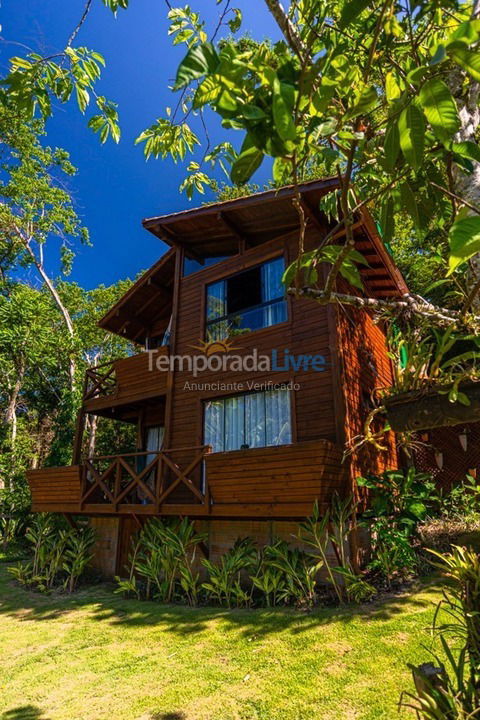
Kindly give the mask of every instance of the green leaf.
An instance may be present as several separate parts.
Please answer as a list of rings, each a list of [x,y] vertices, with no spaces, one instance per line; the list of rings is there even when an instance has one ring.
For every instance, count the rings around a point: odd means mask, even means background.
[[[452,274],[457,267],[480,251],[480,216],[467,216],[455,222],[450,230],[449,237],[450,251],[448,276]]]
[[[399,118],[398,125],[400,140],[400,147],[407,162],[414,170],[418,170],[423,162],[425,126],[423,115],[415,105],[411,104],[403,110]]]
[[[263,159],[263,155],[262,151],[253,146],[241,152],[240,154],[233,164],[231,171],[231,181],[239,185],[248,181],[261,164]]]
[[[280,83],[277,78],[275,79],[273,89],[273,116],[276,130],[278,134],[283,141],[294,141],[296,138],[296,130],[291,113],[288,108],[282,95]]]
[[[391,171],[395,165],[399,152],[400,145],[399,142],[399,134],[397,122],[391,122],[387,128],[385,136],[384,150],[386,170]]]
[[[340,22],[339,23],[340,28],[344,28],[356,19],[369,5],[369,0],[348,0],[344,5],[341,12]]]
[[[469,50],[465,48],[456,48],[450,51],[451,58],[461,67],[469,73],[475,80],[480,81],[480,54]]]
[[[388,197],[382,202],[380,226],[381,224],[382,237],[385,242],[389,242],[393,238],[394,224],[394,203],[392,197]]]
[[[403,182],[400,187],[400,195],[404,210],[409,214],[413,221],[416,227],[420,227],[421,225],[416,199],[415,195],[409,183],[407,182]]]
[[[452,152],[462,157],[480,162],[480,146],[475,143],[471,141],[463,141],[459,143],[453,143],[451,147]]]
[[[392,72],[387,72],[385,80],[385,92],[387,100],[389,103],[397,99],[401,96],[401,89],[398,84],[396,77],[394,76]]]
[[[419,100],[425,116],[430,124],[436,136],[442,141],[449,140],[458,130],[460,124],[456,104],[446,84],[439,77],[434,77],[427,81],[420,90],[419,95]]]
[[[202,44],[193,46],[189,51],[178,67],[174,89],[177,90],[188,85],[191,81],[216,70],[219,63],[219,59],[215,49],[211,43],[206,42]]]
[[[195,110],[207,104],[214,103],[218,98],[222,90],[221,76],[213,74],[204,79],[197,88],[193,100],[193,106]]]

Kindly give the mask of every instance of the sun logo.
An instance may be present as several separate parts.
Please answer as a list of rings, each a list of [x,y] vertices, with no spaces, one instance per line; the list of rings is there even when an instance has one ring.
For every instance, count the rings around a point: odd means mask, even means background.
[[[232,351],[236,349],[232,342],[227,339],[223,340],[213,340],[205,341],[201,340],[199,345],[192,346],[193,348],[201,351],[208,357],[209,357],[215,354],[227,354]]]

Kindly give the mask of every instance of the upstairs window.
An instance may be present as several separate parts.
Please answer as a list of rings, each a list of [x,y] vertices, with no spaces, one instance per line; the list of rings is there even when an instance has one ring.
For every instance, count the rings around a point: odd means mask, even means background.
[[[206,334],[208,340],[220,340],[230,336],[271,326],[283,322],[287,319],[287,308],[282,277],[284,270],[284,258],[280,257],[225,279],[207,286],[206,311]]]
[[[214,453],[241,449],[288,444],[292,442],[291,423],[291,409],[290,394],[288,390],[274,390],[270,391],[252,393],[209,401],[205,403],[204,414],[204,438],[205,444],[211,445]]]

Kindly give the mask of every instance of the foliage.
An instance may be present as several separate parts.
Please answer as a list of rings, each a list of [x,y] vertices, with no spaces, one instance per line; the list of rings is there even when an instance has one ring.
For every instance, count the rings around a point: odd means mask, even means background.
[[[439,637],[442,649],[448,664],[445,670],[439,657],[434,655],[438,669],[432,671],[431,666],[412,667],[417,693],[404,693],[409,700],[403,704],[416,710],[419,717],[429,720],[439,718],[464,720],[477,717],[480,707],[480,555],[471,550],[455,546],[452,552],[443,555],[434,551],[437,561],[433,565],[441,571],[447,582],[435,614],[433,630]]]
[[[216,564],[207,559],[203,559],[202,563],[207,570],[209,576],[207,582],[202,583],[202,588],[207,591],[207,597],[229,608],[233,606],[244,607],[250,605],[250,595],[241,587],[241,573],[251,570],[255,562],[256,553],[253,541],[249,538],[239,538],[229,550],[221,556],[220,562]]]
[[[63,528],[54,517],[48,514],[37,514],[26,532],[26,539],[30,543],[32,554],[31,560],[20,562],[15,566],[8,568],[10,572],[21,585],[43,592],[49,592],[55,587],[61,587],[71,593],[75,590],[79,579],[87,567],[92,557],[91,551],[95,538],[94,530],[87,526],[80,528]]]
[[[356,509],[351,497],[347,497],[343,502],[336,493],[333,498],[331,507],[321,516],[319,512],[318,504],[315,503],[312,515],[299,525],[298,538],[310,548],[310,552],[316,561],[316,572],[322,569],[326,570],[326,578],[330,584],[340,605],[347,601],[362,602],[373,597],[376,593],[375,589],[353,569],[349,556],[348,544],[350,535],[353,529],[353,515]],[[336,564],[332,563],[329,553],[330,548],[335,552]]]
[[[369,490],[369,508],[363,513],[362,521],[370,530],[372,537],[372,558],[369,567],[378,572],[389,582],[398,574],[402,576],[415,570],[417,566],[417,556],[413,542],[417,535],[419,524],[427,518],[429,512],[438,509],[438,500],[435,490],[435,486],[428,475],[416,472],[412,467],[405,471],[386,471],[382,475],[356,478],[358,486]]]
[[[297,608],[310,608],[314,605],[316,598],[317,574],[320,568],[318,563],[313,560],[311,556],[298,548],[289,546],[285,541],[278,540],[273,544],[265,547],[262,553],[259,575],[251,577],[254,585],[265,593],[267,605],[271,603],[275,605],[282,601],[286,603],[292,602]]]
[[[132,551],[129,557],[129,576],[127,580],[117,577],[118,588],[116,592],[133,593],[139,597],[140,590],[137,584],[137,575],[145,580],[145,595],[148,599],[152,596],[162,602],[172,602],[180,597],[186,599],[190,605],[196,605],[198,601],[199,584],[199,574],[195,570],[195,559],[198,546],[204,541],[205,535],[196,532],[193,522],[186,518],[170,523],[154,517],[147,522],[138,537],[134,538]]]
[[[447,493],[441,495],[440,502],[440,512],[443,517],[455,520],[460,519],[466,522],[472,519],[480,519],[480,485],[476,478],[471,475],[467,475],[465,480],[461,483],[453,485]]]

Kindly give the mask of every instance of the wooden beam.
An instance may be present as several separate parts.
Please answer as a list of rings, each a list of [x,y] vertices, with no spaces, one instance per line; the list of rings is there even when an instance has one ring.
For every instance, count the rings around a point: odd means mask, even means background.
[[[191,258],[202,264],[204,263],[204,259],[199,255],[177,235],[164,225],[160,224],[158,225],[160,232],[167,236],[173,244],[180,248],[184,250],[186,255],[191,256]]]
[[[246,247],[250,247],[250,244],[248,238],[228,216],[223,211],[217,212],[217,217],[232,235],[238,240],[239,246],[239,253],[242,254]]]
[[[326,234],[327,229],[325,225],[321,221],[316,212],[311,206],[305,197],[301,197],[301,205],[305,213],[315,226],[322,234]]]

